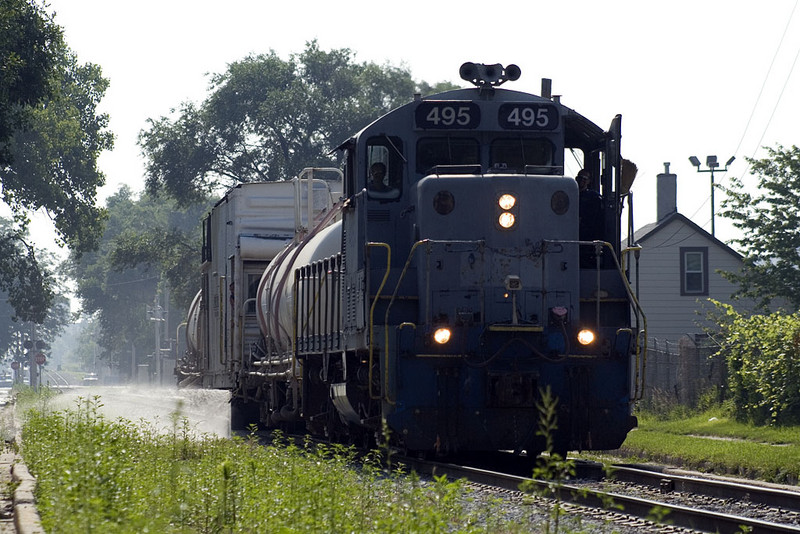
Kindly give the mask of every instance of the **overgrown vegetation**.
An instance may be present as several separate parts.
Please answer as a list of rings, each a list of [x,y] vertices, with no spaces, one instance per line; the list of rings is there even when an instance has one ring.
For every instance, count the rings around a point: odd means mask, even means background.
[[[352,449],[339,446],[299,445],[278,441],[263,447],[254,436],[230,440],[194,434],[186,419],[175,413],[171,433],[163,434],[148,422],[108,421],[98,411],[102,403],[98,398],[80,399],[75,409],[57,412],[47,409],[44,397],[34,401],[26,415],[22,438],[24,459],[37,481],[37,500],[46,532],[467,532],[517,532],[530,530],[510,523],[492,511],[492,503],[471,504],[472,497],[462,481],[449,481],[442,476],[426,482],[414,475],[384,468],[379,453],[364,461],[357,460]]]
[[[717,309],[716,320],[719,330],[714,336],[720,347],[719,353],[725,358],[728,372],[728,390],[726,396],[737,420],[751,422],[758,425],[800,425],[800,312],[788,314],[779,311],[766,315],[745,315],[737,312],[731,305],[715,302]]]

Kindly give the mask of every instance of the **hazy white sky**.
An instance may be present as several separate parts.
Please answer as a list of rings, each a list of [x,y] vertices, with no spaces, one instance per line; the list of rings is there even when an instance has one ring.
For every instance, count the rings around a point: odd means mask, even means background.
[[[746,1],[742,0],[604,1],[587,0],[478,2],[422,2],[415,0],[393,3],[356,0],[348,2],[239,0],[139,0],[135,3],[104,0],[50,0],[58,24],[65,29],[67,42],[82,62],[98,63],[112,83],[100,109],[110,114],[110,126],[117,136],[116,149],[99,160],[109,182],[100,195],[104,199],[125,182],[137,191],[142,189],[144,164],[135,141],[149,118],[159,118],[186,100],[201,101],[206,95],[209,73],[224,72],[226,65],[247,55],[274,50],[283,57],[302,50],[306,42],[316,38],[323,49],[347,47],[356,52],[356,59],[408,66],[416,80],[460,82],[457,69],[465,61],[520,65],[523,77],[505,87],[539,93],[541,77],[553,79],[553,93],[562,95],[562,102],[605,128],[617,112],[623,115],[623,155],[637,163],[640,172],[634,187],[636,227],[655,221],[655,178],[667,161],[678,176],[678,210],[710,231],[709,173],[698,174],[687,157],[715,154],[723,164],[733,154],[737,158],[728,173],[741,176],[747,172],[746,156],[762,157],[760,146],[800,145],[800,66],[792,72],[800,50],[800,10],[795,11],[799,0]],[[717,216],[716,235],[725,242],[736,236],[735,230]],[[716,182],[728,183],[724,173],[715,173]],[[722,194],[716,193],[717,209]]]

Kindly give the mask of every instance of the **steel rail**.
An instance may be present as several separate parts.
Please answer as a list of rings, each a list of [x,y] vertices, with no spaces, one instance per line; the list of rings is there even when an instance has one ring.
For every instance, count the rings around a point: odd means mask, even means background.
[[[606,493],[569,484],[556,483],[481,469],[451,464],[404,458],[401,462],[419,473],[446,475],[455,479],[463,478],[476,483],[517,491],[523,482],[534,485],[543,490],[554,491],[561,501],[594,508],[608,508],[609,500],[615,506],[622,505],[622,513],[642,518],[657,523],[694,529],[706,532],[741,532],[743,527],[754,534],[800,533],[800,526],[779,524],[757,519],[699,509],[613,493]],[[656,517],[652,512],[657,509],[669,512]]]
[[[654,470],[637,464],[620,464],[611,466],[611,475],[614,480],[645,484],[650,483],[667,493],[673,491],[691,492],[724,499],[732,499],[784,509],[795,511],[800,511],[800,492],[749,483],[726,480],[702,478],[690,475],[673,473],[666,469]]]

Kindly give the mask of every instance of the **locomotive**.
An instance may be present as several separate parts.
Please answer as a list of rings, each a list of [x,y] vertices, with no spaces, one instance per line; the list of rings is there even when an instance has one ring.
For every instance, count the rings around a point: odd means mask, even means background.
[[[545,440],[538,432],[543,391],[556,398],[557,427],[551,437],[554,451],[617,449],[637,422],[631,409],[642,389],[644,316],[627,280],[621,213],[635,167],[620,156],[621,116],[615,116],[607,132],[550,95],[550,80],[543,80],[541,96],[498,87],[521,76],[519,67],[465,63],[459,73],[474,86],[415,99],[379,118],[339,145],[343,169],[308,169],[291,181],[240,184],[227,192],[204,221],[200,292],[191,305],[187,329],[188,350],[176,368],[180,384],[231,390],[231,428],[240,430],[252,424],[298,430],[329,439],[366,444],[387,434],[394,445],[423,454],[510,450],[535,454],[545,449]],[[565,171],[565,163],[573,161],[591,174],[586,192]]]

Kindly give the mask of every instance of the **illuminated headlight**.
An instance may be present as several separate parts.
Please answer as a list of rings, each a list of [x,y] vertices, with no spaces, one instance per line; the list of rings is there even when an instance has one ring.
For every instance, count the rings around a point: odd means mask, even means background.
[[[509,210],[515,205],[516,201],[515,196],[508,194],[504,194],[498,199],[498,203],[501,209],[505,210]]]
[[[586,329],[580,330],[577,337],[580,344],[585,346],[593,343],[595,339],[595,335],[593,331]]]
[[[510,228],[514,225],[515,221],[515,217],[512,213],[508,212],[504,212],[499,215],[498,222],[501,227],[506,229]]]
[[[442,327],[434,331],[433,337],[435,342],[439,344],[446,344],[450,340],[451,336],[451,332],[449,328]]]

